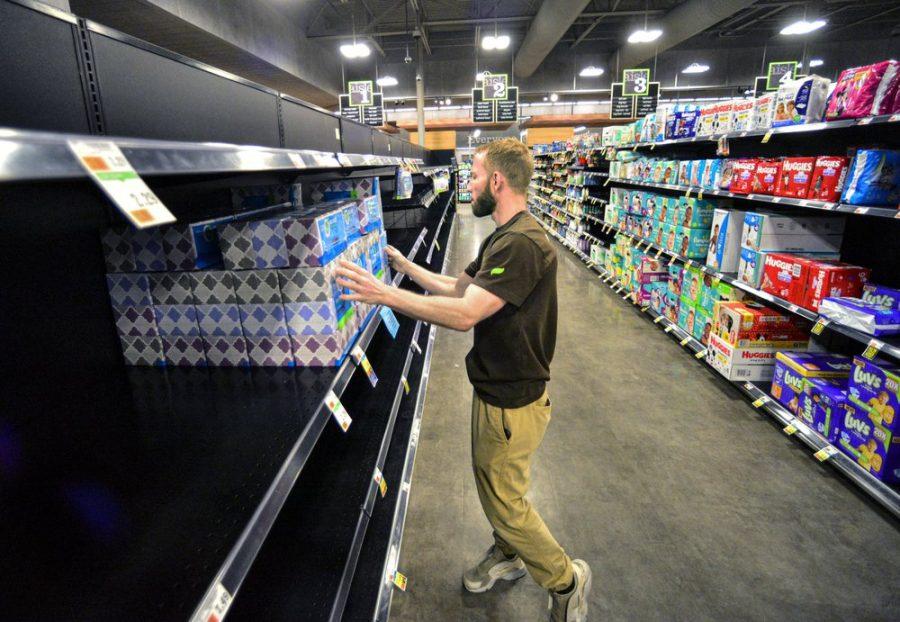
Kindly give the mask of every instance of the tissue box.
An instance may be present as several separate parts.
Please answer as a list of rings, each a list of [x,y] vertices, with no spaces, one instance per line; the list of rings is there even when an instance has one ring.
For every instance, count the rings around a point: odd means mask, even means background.
[[[829,297],[821,301],[818,310],[821,315],[841,324],[861,331],[867,334],[878,336],[891,335],[900,333],[900,310],[890,308],[867,302],[861,298],[843,297]]]
[[[296,208],[302,204],[302,189],[301,184],[266,185],[248,186],[231,188],[232,206],[236,209],[257,209],[285,203],[289,203]]]
[[[820,434],[831,444],[837,444],[839,438],[840,422],[844,411],[843,407],[848,401],[847,379],[807,378],[804,383],[803,390],[800,397],[797,413],[810,427]]]
[[[288,336],[246,336],[248,359],[251,366],[295,367],[291,340]]]
[[[155,315],[155,320],[161,337],[197,337],[201,336],[196,307],[192,304],[158,304],[153,307]]]
[[[232,273],[236,301],[241,305],[250,304],[280,304],[282,300],[279,282],[279,274],[277,270],[258,270],[236,271]]]
[[[165,359],[161,337],[132,337],[120,336],[120,340],[122,352],[126,365],[135,366],[165,366]]]
[[[235,302],[230,304],[204,304],[196,306],[196,315],[200,335],[204,337],[243,337],[243,332],[239,307]]]
[[[211,270],[209,271],[195,272],[190,274],[190,284],[193,294],[195,304],[200,305],[231,304],[236,304],[238,300],[235,293],[233,272],[223,270]]]
[[[107,286],[112,307],[146,307],[152,305],[150,275],[142,273],[117,273],[106,275]]]
[[[192,305],[196,303],[192,288],[191,276],[187,273],[177,273],[164,272],[149,275],[152,302],[156,305]]]
[[[250,365],[246,340],[242,337],[206,336],[203,340],[204,351],[208,365],[218,367],[246,367]]]
[[[710,232],[708,228],[699,228],[677,227],[676,236],[678,247],[676,252],[682,256],[694,259],[705,259],[708,253]]]
[[[851,365],[850,357],[823,354],[800,352],[778,352],[776,356],[776,362],[771,390],[771,395],[795,415],[798,411],[800,397],[804,387],[804,378],[845,378],[849,376]]]
[[[867,411],[873,422],[893,432],[900,430],[900,373],[900,368],[888,366],[870,361],[860,356],[856,356],[853,360],[848,390],[850,401]]]
[[[856,405],[847,403],[843,407],[843,418],[840,423],[838,447],[845,453],[878,479],[888,484],[900,484],[900,438],[873,422],[868,416],[864,409]]]
[[[340,292],[335,280],[335,262],[323,267],[284,269],[274,271],[277,275],[281,301],[285,303],[316,302],[330,301],[337,297]]]
[[[160,228],[166,265],[166,269],[173,271],[190,271],[197,270],[220,264],[222,259],[215,228],[214,221],[192,224],[179,224],[167,225]]]
[[[108,273],[117,273],[121,272],[132,273],[137,271],[137,267],[131,240],[131,229],[125,228],[110,228],[101,234],[101,244]]]
[[[127,306],[123,307],[113,307],[113,312],[115,324],[120,337],[156,337],[160,335],[156,320],[156,315],[152,306]]]
[[[193,367],[206,366],[207,362],[202,338],[198,336],[182,336],[173,335],[161,337],[166,365],[181,366],[189,366]]]
[[[711,267],[722,272],[738,272],[740,257],[740,244],[744,221],[744,213],[733,210],[715,209],[713,216],[709,247],[706,259],[706,264]]]
[[[251,337],[264,337],[285,336],[289,335],[286,323],[284,308],[281,302],[273,304],[243,304],[239,305],[241,324],[244,334],[249,341]]]
[[[340,325],[335,306],[332,301],[321,302],[284,303],[284,308],[287,327],[289,336],[328,335],[339,333],[341,329],[346,322],[347,318],[342,319]]]
[[[289,267],[289,263],[285,229],[290,221],[284,216],[273,218],[227,223],[218,228],[218,234],[225,267],[232,270],[241,270],[261,268]]]
[[[158,229],[132,230],[130,233],[136,272],[158,272],[165,271],[167,267],[162,237]]]
[[[327,367],[340,365],[343,360],[346,343],[337,335],[323,335],[319,336],[300,337],[296,336],[290,338],[293,355],[293,361],[296,366],[311,367]]]

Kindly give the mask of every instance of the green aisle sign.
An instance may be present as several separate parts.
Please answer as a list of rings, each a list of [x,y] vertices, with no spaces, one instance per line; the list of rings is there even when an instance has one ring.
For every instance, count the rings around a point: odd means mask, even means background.
[[[486,100],[504,100],[508,99],[507,86],[508,82],[508,78],[507,74],[493,74],[485,73],[483,80],[483,98]]]
[[[650,86],[650,69],[625,69],[623,72],[623,96],[642,96],[648,94]]]
[[[766,91],[777,90],[779,86],[782,82],[795,76],[798,63],[795,61],[788,61],[786,62],[775,62],[769,63],[767,74]]]

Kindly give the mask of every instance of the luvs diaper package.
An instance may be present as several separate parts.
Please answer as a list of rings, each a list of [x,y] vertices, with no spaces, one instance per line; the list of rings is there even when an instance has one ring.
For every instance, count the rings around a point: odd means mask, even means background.
[[[803,391],[805,378],[845,378],[849,376],[851,367],[851,358],[844,356],[802,352],[778,352],[771,391],[773,397],[785,406],[794,414],[798,412],[800,397]]]
[[[900,432],[900,382],[900,369],[871,361],[857,355],[853,360],[848,390],[851,401],[866,411],[873,422],[893,432]]]
[[[806,423],[825,438],[829,443],[836,444],[839,437],[840,423],[844,411],[843,407],[848,401],[847,379],[806,378],[800,398],[797,413]]]
[[[900,480],[900,438],[870,419],[865,409],[853,403],[845,403],[843,407],[843,417],[839,424],[839,436],[837,446],[844,452],[875,477],[889,484],[897,484]]]

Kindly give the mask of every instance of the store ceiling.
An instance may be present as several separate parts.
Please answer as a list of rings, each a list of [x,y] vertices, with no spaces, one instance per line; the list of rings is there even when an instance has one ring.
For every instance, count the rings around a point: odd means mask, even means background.
[[[645,14],[651,24],[664,19],[665,14],[685,4],[697,4],[719,10],[720,19],[676,43],[680,47],[719,47],[744,46],[778,39],[780,27],[805,10],[820,12],[830,22],[827,27],[815,35],[839,40],[896,36],[900,31],[900,4],[895,0],[762,0],[742,2],[691,0],[590,0],[554,45],[586,52],[611,54],[624,45],[631,31],[644,25]],[[456,47],[461,55],[466,48],[474,48],[483,34],[493,34],[494,30],[511,37],[513,51],[520,48],[543,3],[554,9],[569,4],[561,0],[372,0],[315,0],[304,14],[307,38],[323,41],[351,39],[354,34],[372,40],[390,61],[403,58],[407,45],[413,46],[413,36],[421,34],[432,51]],[[720,11],[723,5],[730,5],[734,10]]]

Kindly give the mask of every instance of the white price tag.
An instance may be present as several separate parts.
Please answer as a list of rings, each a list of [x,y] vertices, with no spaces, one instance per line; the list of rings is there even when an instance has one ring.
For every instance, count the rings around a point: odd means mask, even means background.
[[[339,153],[337,156],[338,161],[341,166],[351,166],[352,162],[350,158],[345,154]]]
[[[288,156],[292,163],[295,168],[303,169],[307,167],[301,155],[297,153],[293,152],[288,152]]]
[[[325,403],[337,422],[342,431],[347,432],[352,422],[352,420],[340,400],[333,391],[329,391],[325,398]]]
[[[361,366],[366,374],[372,386],[375,387],[378,382],[378,378],[372,366],[365,353],[359,345],[355,345],[351,352],[352,358],[356,361],[357,365]]]
[[[199,610],[197,617],[192,620],[195,622],[221,622],[226,615],[232,601],[232,596],[224,587],[221,583],[217,583],[204,601]]]
[[[136,228],[144,228],[174,222],[176,218],[150,189],[135,171],[116,144],[110,141],[70,140],[67,144],[82,166],[108,197]]]
[[[378,486],[381,497],[384,498],[387,492],[387,485],[385,480],[381,471],[376,466],[374,473],[374,480]]]

